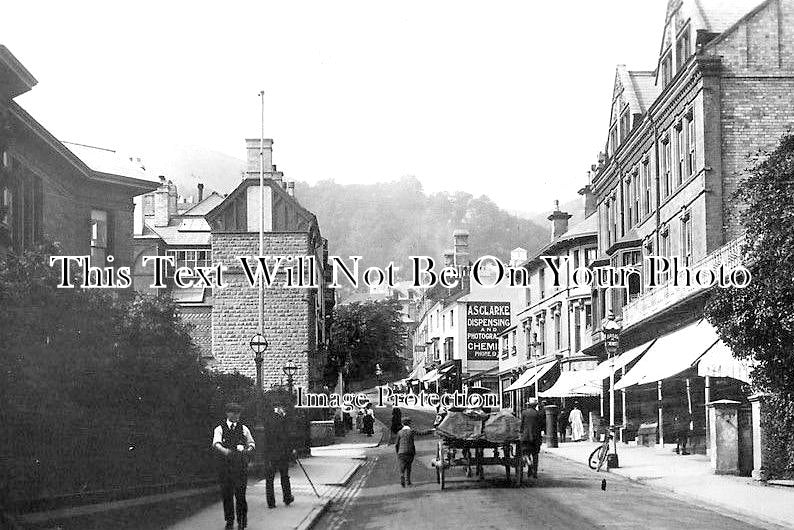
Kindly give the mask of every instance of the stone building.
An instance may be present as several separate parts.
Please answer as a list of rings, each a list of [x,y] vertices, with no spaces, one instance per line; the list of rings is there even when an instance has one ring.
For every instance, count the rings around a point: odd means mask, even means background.
[[[610,309],[622,322],[621,350],[624,356],[616,368],[621,395],[616,401],[616,415],[630,430],[642,424],[654,425],[659,444],[670,438],[663,430],[669,419],[667,410],[682,406],[693,411],[695,433],[703,440],[706,430],[705,402],[723,397],[743,398],[737,378],[743,377],[713,332],[696,323],[702,317],[706,288],[676,286],[670,272],[659,276],[661,285],[650,288],[647,256],[678,257],[683,266],[706,268],[739,264],[742,230],[737,218],[740,207],[732,196],[760,151],[774,146],[794,121],[794,36],[788,29],[794,26],[794,2],[787,0],[705,2],[701,0],[672,0],[668,3],[656,67],[648,71],[630,71],[621,65],[617,67],[605,145],[591,179],[598,206],[598,266],[637,266],[643,278],[625,289],[607,288],[593,291],[593,347],[584,351],[604,357],[601,324]],[[708,363],[709,356],[721,356],[729,362]]]
[[[10,250],[18,252],[33,247],[44,238],[60,243],[66,255],[91,256],[92,265],[107,266],[106,257],[113,255],[113,266],[131,266],[132,259],[133,197],[150,191],[158,185],[150,181],[135,159],[123,157],[113,150],[61,142],[15,102],[15,98],[31,90],[38,82],[5,46],[0,45],[0,253]]]
[[[294,183],[284,181],[283,176],[272,163],[272,139],[264,143],[264,256],[315,257],[316,268],[306,272],[313,275],[318,288],[287,288],[281,285],[286,280],[287,270],[283,267],[276,275],[275,284],[264,288],[264,334],[270,346],[264,354],[263,382],[266,388],[287,382],[283,368],[290,360],[299,367],[293,384],[316,390],[321,386],[327,350],[334,296],[333,290],[327,287],[331,280],[327,252],[327,241],[321,235],[315,215],[302,207],[294,195]],[[260,193],[260,140],[247,140],[247,169],[240,184],[205,216],[211,228],[212,262],[229,266],[224,278],[228,285],[214,292],[211,312],[212,352],[215,369],[229,372],[236,371],[253,377],[256,370],[249,342],[258,330],[259,287],[250,284],[237,257],[250,256],[252,267],[256,267],[255,256],[259,255]],[[294,260],[286,265],[297,274],[297,266]]]
[[[522,299],[520,306],[515,310],[510,327],[501,334],[501,348],[499,360],[499,380],[503,406],[519,410],[526,397],[535,396],[551,387],[564,372],[594,369],[598,358],[582,353],[591,343],[592,316],[591,289],[585,285],[576,285],[571,282],[571,275],[576,269],[589,267],[596,257],[597,241],[597,217],[594,212],[593,197],[588,186],[580,191],[585,198],[584,219],[570,228],[568,224],[571,214],[559,210],[558,204],[548,218],[551,223],[551,242],[530,257],[518,263],[527,272],[527,288],[520,290]],[[555,274],[543,257],[553,257],[559,276],[555,286]]]

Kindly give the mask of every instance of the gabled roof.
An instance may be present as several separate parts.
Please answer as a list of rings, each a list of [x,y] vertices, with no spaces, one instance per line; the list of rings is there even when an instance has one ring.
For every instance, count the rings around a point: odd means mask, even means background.
[[[213,192],[200,202],[183,212],[181,215],[192,216],[204,216],[217,206],[223,201],[224,197],[217,192]]]
[[[118,152],[111,149],[64,141],[63,144],[90,168],[97,172],[141,179],[148,179],[145,169],[139,158],[129,157],[125,157]]]

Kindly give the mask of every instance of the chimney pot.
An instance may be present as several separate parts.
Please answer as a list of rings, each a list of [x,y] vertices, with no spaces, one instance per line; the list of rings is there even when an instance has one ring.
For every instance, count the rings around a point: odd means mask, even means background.
[[[568,220],[573,216],[566,212],[560,211],[559,208],[559,201],[555,199],[555,210],[547,218],[552,222],[551,233],[551,239],[554,240],[563,234],[568,231]]]
[[[201,202],[203,199],[204,184],[202,183],[198,183],[197,187],[198,193],[197,198],[197,202]]]

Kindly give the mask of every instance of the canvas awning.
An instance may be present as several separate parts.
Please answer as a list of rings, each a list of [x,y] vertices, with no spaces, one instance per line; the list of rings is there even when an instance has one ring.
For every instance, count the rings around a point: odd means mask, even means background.
[[[718,336],[712,326],[703,319],[695,323],[689,325],[658,338],[648,351],[626,375],[614,387],[618,390],[632,386],[660,381],[676,375],[693,366],[697,360],[719,340]]]
[[[425,374],[425,368],[423,364],[418,364],[411,372],[406,379],[411,380],[421,379]]]
[[[556,362],[550,362],[539,366],[531,367],[522,374],[521,374],[517,380],[508,387],[505,391],[509,391],[518,390],[532,385],[541,378],[552,368],[556,366]]]
[[[422,382],[431,382],[435,381],[440,378],[441,374],[439,374],[438,370],[434,369],[424,375],[421,379]]]
[[[595,369],[589,370],[564,371],[553,386],[547,390],[538,393],[538,397],[576,397],[597,396],[601,394],[601,379]]]
[[[696,361],[698,374],[700,376],[723,377],[728,377],[742,381],[746,383],[751,383],[750,374],[752,367],[752,363],[735,358],[732,353],[729,347],[719,340]]]
[[[622,353],[617,356],[612,360],[607,359],[598,365],[595,369],[596,379],[605,379],[610,377],[610,371],[612,370],[616,372],[630,363],[649,350],[649,349],[654,343],[656,339],[654,339]],[[613,366],[610,365],[614,362]]]

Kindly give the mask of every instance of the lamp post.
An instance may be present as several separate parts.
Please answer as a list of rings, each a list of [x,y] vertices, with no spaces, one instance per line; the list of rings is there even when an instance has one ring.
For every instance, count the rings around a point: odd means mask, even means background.
[[[288,360],[285,365],[282,369],[284,373],[287,377],[287,383],[289,390],[291,397],[293,393],[293,375],[298,371],[298,366],[294,364],[293,360]]]
[[[606,321],[602,327],[604,335],[605,348],[610,362],[610,395],[609,399],[610,403],[610,430],[613,435],[613,451],[608,457],[608,467],[618,467],[618,460],[616,447],[615,424],[615,404],[614,387],[615,383],[614,376],[614,362],[615,356],[619,348],[620,333],[622,328],[619,322],[615,321],[613,312],[610,310]],[[610,455],[614,455],[612,462],[609,461]]]
[[[263,334],[259,333],[253,336],[249,344],[254,354],[254,360],[256,368],[256,409],[254,431],[255,431],[256,461],[256,465],[260,466],[264,464],[264,445],[263,440],[265,427],[263,419],[264,413],[263,409],[264,395],[262,366],[263,362],[263,353],[268,347],[268,343]]]

